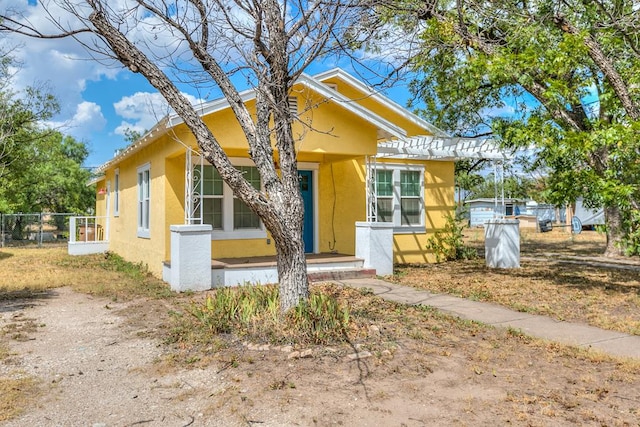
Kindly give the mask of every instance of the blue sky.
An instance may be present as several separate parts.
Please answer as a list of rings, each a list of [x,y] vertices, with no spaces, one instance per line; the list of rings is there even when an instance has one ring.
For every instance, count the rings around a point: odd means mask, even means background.
[[[58,128],[62,132],[86,143],[91,152],[84,166],[95,167],[109,160],[116,149],[125,147],[124,130],[128,128],[138,131],[149,130],[167,111],[160,96],[144,78],[125,69],[119,64],[106,64],[88,59],[88,54],[78,43],[71,39],[39,40],[11,35],[0,39],[2,46],[13,48],[11,54],[21,65],[14,76],[13,87],[18,91],[32,85],[46,85],[48,91],[56,96],[61,105],[61,111],[48,125]],[[20,10],[45,33],[55,33],[56,29],[47,20],[41,8],[34,5],[34,0],[3,0],[0,7]],[[405,82],[395,82],[393,89],[384,93],[400,105],[406,105],[409,97]],[[341,64],[318,62],[306,71],[311,74],[327,70]],[[200,99],[197,93],[185,86],[181,86],[182,90],[196,99]],[[351,72],[348,65],[345,70]],[[210,95],[207,100],[214,99]]]

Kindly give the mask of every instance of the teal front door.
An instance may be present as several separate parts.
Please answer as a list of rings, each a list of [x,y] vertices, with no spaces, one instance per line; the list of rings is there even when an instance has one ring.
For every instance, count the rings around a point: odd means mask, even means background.
[[[314,249],[314,232],[313,215],[314,211],[313,200],[313,181],[312,183],[313,176],[312,171],[298,171],[299,175],[300,189],[303,201],[304,212],[303,229],[303,237],[305,253],[313,253]]]

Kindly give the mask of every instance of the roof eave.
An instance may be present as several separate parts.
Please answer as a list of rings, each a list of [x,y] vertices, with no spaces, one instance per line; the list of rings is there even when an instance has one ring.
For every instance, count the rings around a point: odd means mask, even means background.
[[[448,133],[423,119],[395,102],[380,92],[365,84],[340,68],[336,68],[320,73],[314,75],[313,78],[320,81],[326,80],[334,77],[338,77],[362,92],[366,93],[373,99],[383,104],[398,114],[402,115],[413,123],[424,128],[436,136],[449,136]]]
[[[158,135],[162,132],[172,127],[169,117],[165,116],[150,130],[137,140],[118,152],[114,157],[97,168],[95,169],[96,173],[102,174],[113,165],[120,162],[134,153],[147,146],[156,139],[154,137]]]

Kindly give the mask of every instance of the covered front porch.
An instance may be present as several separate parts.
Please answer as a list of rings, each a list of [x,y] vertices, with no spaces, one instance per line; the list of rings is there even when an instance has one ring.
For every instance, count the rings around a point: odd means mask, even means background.
[[[255,257],[227,258],[212,259],[210,264],[211,276],[210,287],[236,286],[244,284],[269,284],[278,282],[277,265],[276,256],[259,256]],[[372,268],[365,268],[363,259],[350,255],[331,253],[323,253],[319,254],[306,254],[308,278],[311,282],[320,281],[375,277],[377,271]],[[163,279],[171,284],[171,261],[164,261],[163,266]]]

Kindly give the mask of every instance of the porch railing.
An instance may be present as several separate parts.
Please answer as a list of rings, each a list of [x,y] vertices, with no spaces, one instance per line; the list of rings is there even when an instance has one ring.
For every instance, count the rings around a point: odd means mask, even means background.
[[[70,218],[69,237],[69,243],[109,242],[109,224],[107,216],[76,216]]]

